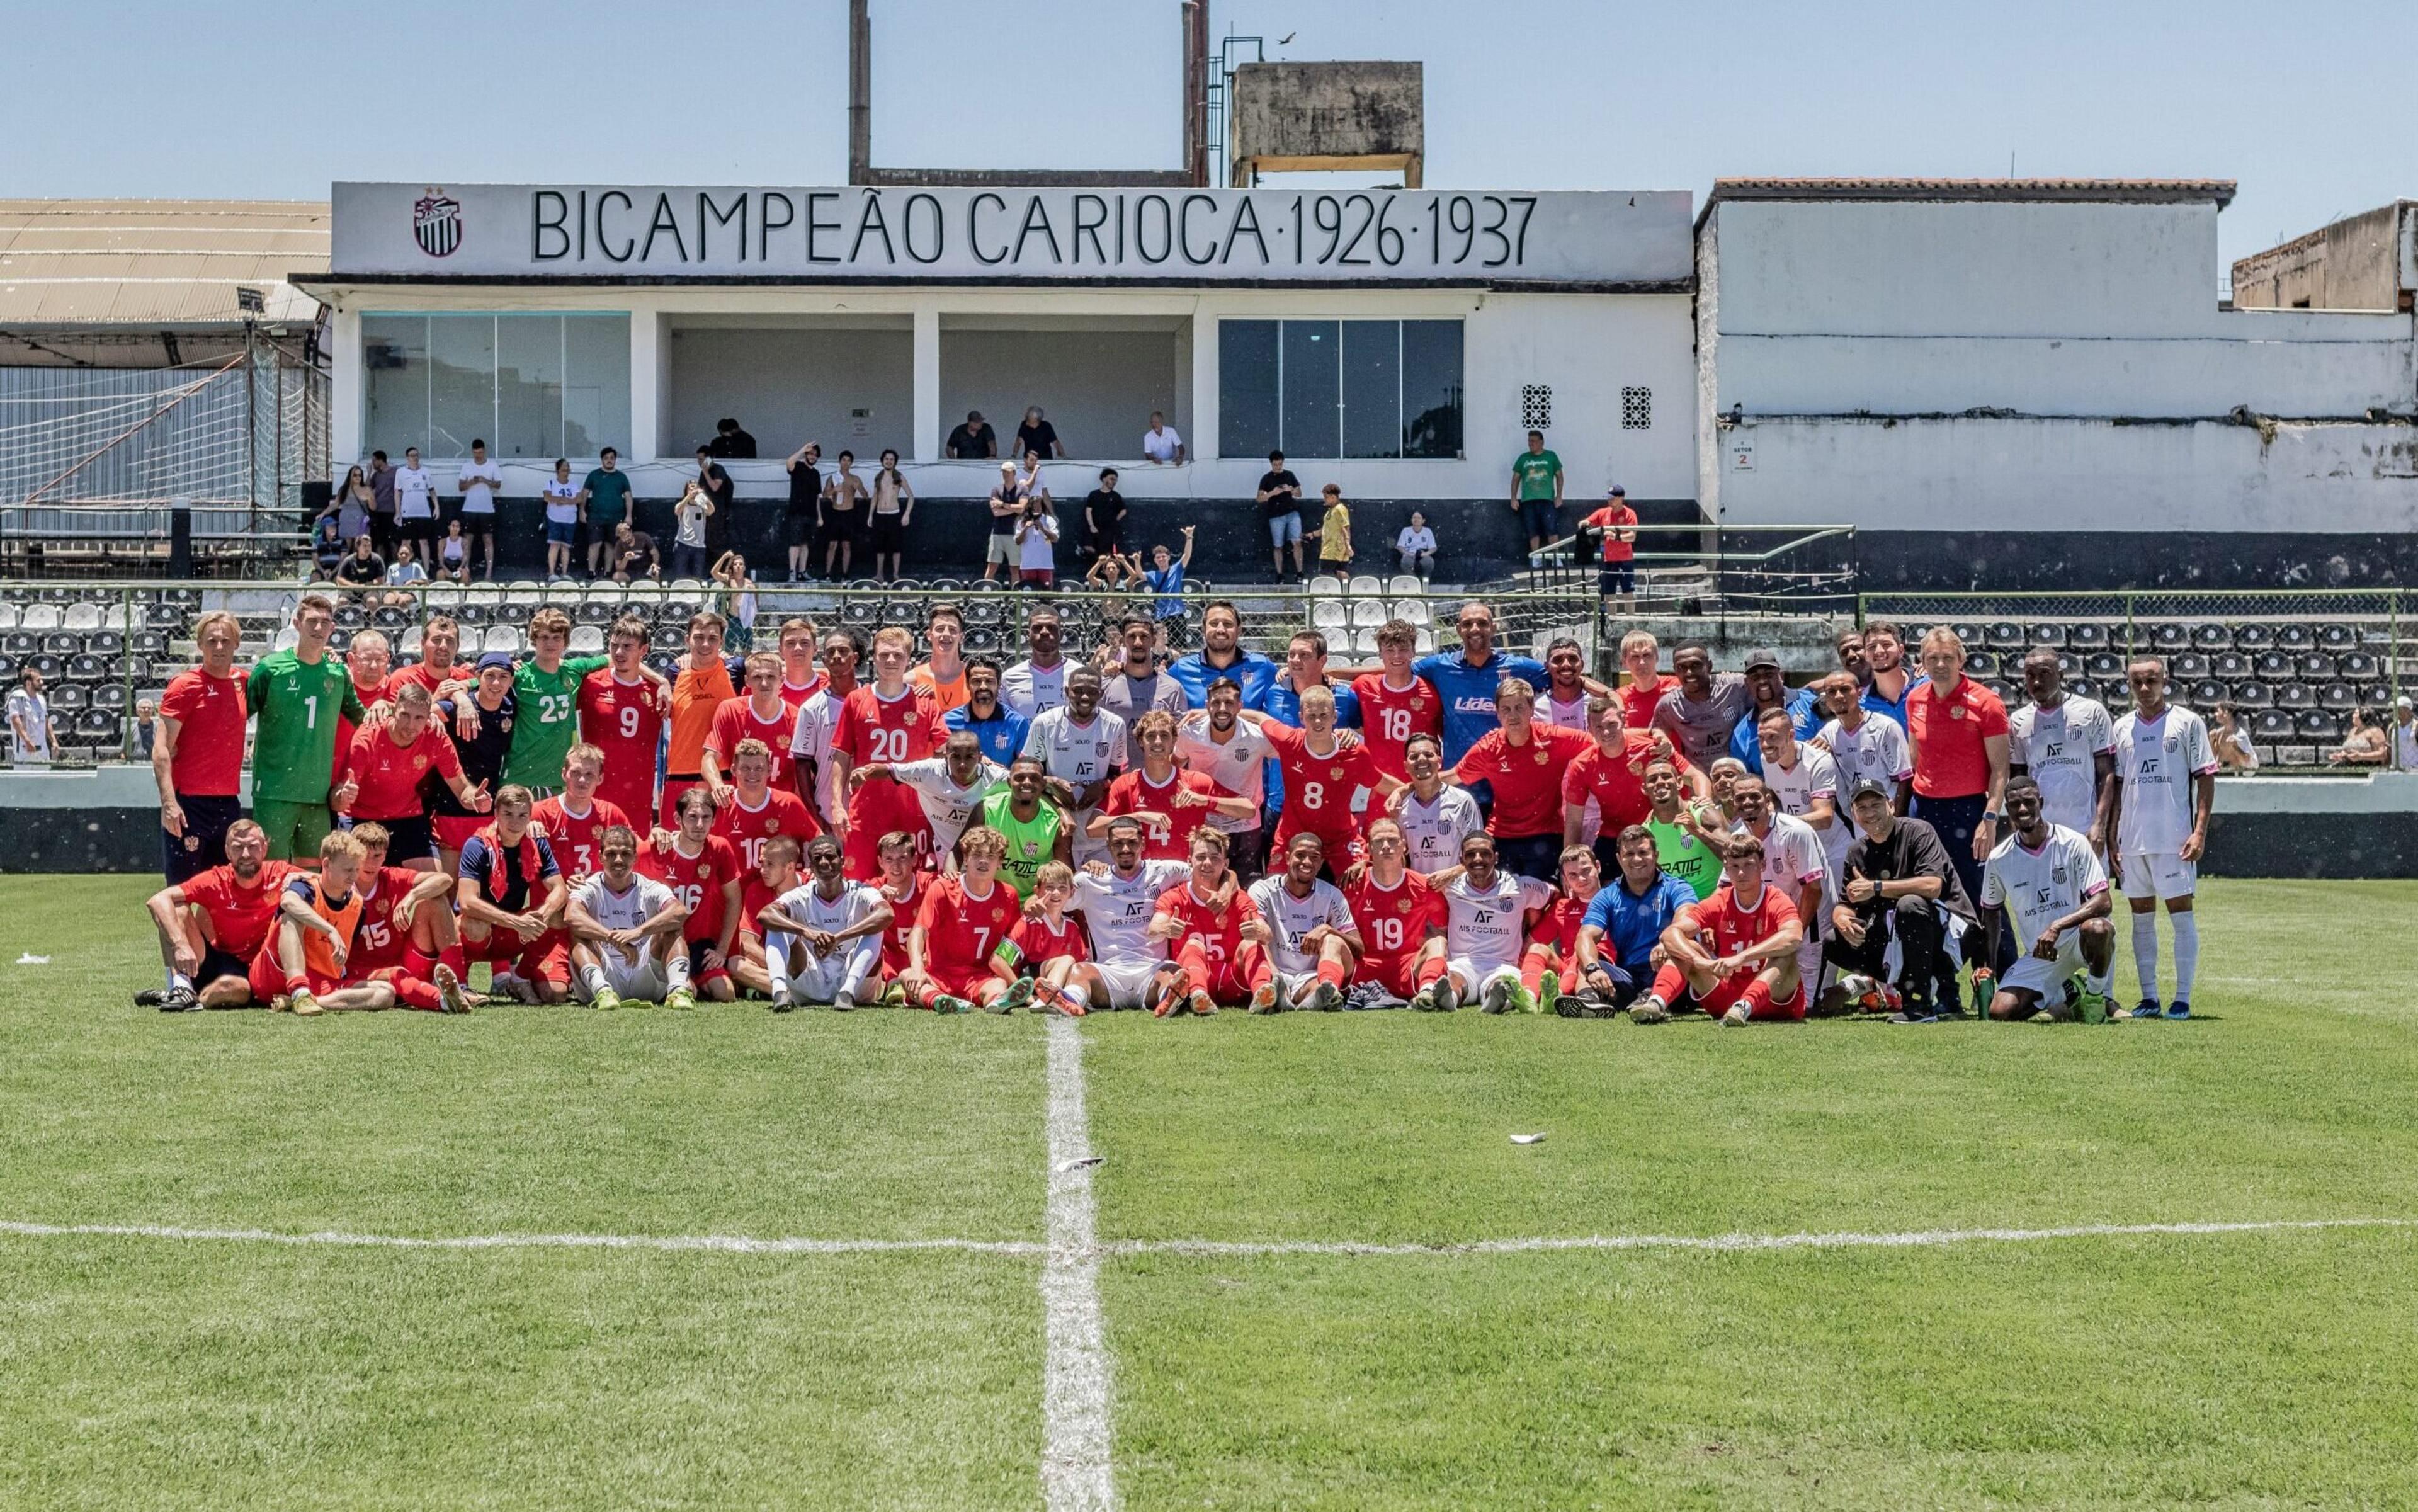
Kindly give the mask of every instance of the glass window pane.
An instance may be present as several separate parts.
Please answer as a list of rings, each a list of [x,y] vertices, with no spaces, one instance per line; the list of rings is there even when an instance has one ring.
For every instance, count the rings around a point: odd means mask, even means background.
[[[606,315],[566,315],[563,319],[565,363],[563,385],[563,454],[580,458],[595,457],[608,444],[626,453],[629,450],[630,368],[629,317],[625,314]]]
[[[426,450],[429,432],[428,319],[421,315],[363,315],[361,323],[365,373],[364,450],[383,450],[399,461],[406,447],[420,446]]]
[[[472,439],[492,439],[495,427],[495,321],[492,315],[435,315],[430,318],[431,412],[427,455],[437,457],[467,457]]]
[[[1403,455],[1410,458],[1454,459],[1462,456],[1463,328],[1461,321],[1402,321],[1401,344]]]
[[[1342,323],[1343,456],[1351,458],[1392,458],[1400,455],[1402,440],[1400,374],[1400,322],[1389,321],[1349,321]]]
[[[1282,322],[1282,449],[1289,457],[1337,459],[1340,454],[1339,416],[1339,327],[1337,321],[1289,321]]]
[[[562,454],[562,319],[553,315],[504,315],[497,317],[497,435],[491,450],[497,456],[550,459]]]
[[[1219,360],[1219,456],[1260,458],[1278,447],[1278,321],[1223,320],[1218,323]]]

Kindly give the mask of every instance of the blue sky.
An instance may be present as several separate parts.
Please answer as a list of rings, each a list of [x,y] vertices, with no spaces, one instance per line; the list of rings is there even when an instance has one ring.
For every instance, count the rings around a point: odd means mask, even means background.
[[[1213,0],[1212,31],[1295,37],[1271,57],[1402,57],[1425,62],[1431,187],[1706,189],[1722,175],[2004,176],[2024,176],[2235,177],[2242,192],[2220,222],[2227,259],[2418,189],[2418,138],[2408,108],[2408,4],[2106,1],[2091,4],[1649,5],[1573,0]],[[232,0],[207,7],[14,0],[9,29],[21,85],[0,97],[0,194],[321,197],[332,178],[811,184],[845,180],[845,0],[676,5],[602,0],[579,6],[439,0],[366,8]],[[1180,145],[1174,0],[876,0],[875,160],[891,166],[1173,166]]]

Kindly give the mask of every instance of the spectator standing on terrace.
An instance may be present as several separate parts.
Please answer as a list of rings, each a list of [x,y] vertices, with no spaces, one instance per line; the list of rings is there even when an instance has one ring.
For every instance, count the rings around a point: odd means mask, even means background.
[[[44,691],[44,680],[38,668],[26,666],[21,676],[21,686],[9,694],[7,700],[12,764],[22,767],[45,767],[51,764],[55,747],[54,724]]]
[[[350,549],[352,541],[367,534],[375,496],[365,469],[357,464],[349,468],[332,501],[338,512],[338,529],[340,543],[346,550]]]
[[[463,503],[455,519],[462,523],[465,535],[476,541],[483,548],[483,576],[492,579],[494,572],[496,497],[503,483],[499,466],[488,456],[484,440],[473,438],[470,460],[462,466],[456,481]],[[603,451],[603,468],[611,469],[615,453],[609,447]],[[591,493],[596,473],[590,473]]]
[[[740,552],[725,552],[712,568],[710,576],[717,586],[722,611],[726,620],[726,641],[730,649],[742,655],[754,649],[753,627],[758,611],[758,586],[749,574],[746,560]]]
[[[367,525],[374,547],[381,556],[390,551],[395,538],[396,470],[390,463],[387,453],[381,450],[373,451],[368,479],[372,492]]]
[[[1395,545],[1398,571],[1416,573],[1424,583],[1431,578],[1438,548],[1434,532],[1427,524],[1425,514],[1414,510],[1409,524],[1398,535]]]
[[[710,456],[706,448],[700,446],[696,453],[699,467],[697,483],[710,496],[713,507],[709,518],[719,520],[721,524],[709,527],[706,545],[710,546],[728,528],[735,494],[735,484],[727,470]],[[753,443],[750,437],[748,456],[753,456]]]
[[[1145,458],[1155,465],[1182,465],[1186,459],[1186,448],[1182,436],[1171,427],[1165,424],[1163,412],[1152,411],[1150,418],[1150,425],[1141,441],[1141,450]]]
[[[717,508],[699,479],[692,479],[675,508],[675,539],[671,555],[671,569],[673,577],[693,579],[702,576],[706,569],[707,523]]]
[[[855,546],[865,535],[870,495],[864,480],[853,471],[854,452],[845,449],[838,453],[836,470],[823,482],[821,513],[822,534],[825,544],[825,576],[845,578],[852,571]]]
[[[1351,532],[1351,515],[1339,485],[1329,483],[1323,486],[1322,493],[1325,507],[1319,527],[1308,534],[1318,539],[1322,571],[1343,579],[1350,575],[1354,553]]]
[[[630,521],[624,520],[615,530],[611,555],[614,581],[626,584],[635,578],[655,578],[661,575],[661,556],[651,535],[635,530]]]
[[[1538,429],[1527,432],[1527,450],[1515,458],[1511,468],[1513,485],[1510,508],[1522,522],[1532,553],[1540,549],[1555,529],[1563,498],[1563,465],[1557,455],[1545,448],[1543,433]]]
[[[706,448],[713,457],[739,460],[752,460],[758,456],[758,444],[755,437],[743,429],[735,418],[724,418],[717,421],[715,437]]]
[[[785,461],[788,490],[783,516],[783,535],[788,556],[788,582],[798,583],[811,575],[815,542],[819,530],[822,481],[819,465],[821,452],[819,442],[807,441]]]
[[[1115,468],[1104,468],[1099,476],[1099,486],[1087,495],[1082,508],[1086,531],[1085,552],[1095,559],[1113,557],[1123,553],[1124,522],[1128,512],[1125,499],[1117,489],[1119,475]]]
[[[986,460],[998,456],[996,433],[977,409],[969,411],[965,422],[952,430],[945,444],[944,454],[952,460]]]
[[[1013,574],[1017,565],[1017,532],[1021,517],[1023,497],[1018,486],[1014,461],[1002,461],[1000,466],[1001,477],[989,495],[990,532],[987,542],[984,579],[991,582],[999,569],[1005,568]]]
[[[582,486],[587,496],[582,509],[588,536],[587,559],[590,577],[602,576],[610,561],[613,543],[620,525],[631,518],[632,486],[629,475],[618,468],[618,451],[610,446],[601,451],[599,466],[587,474]],[[490,533],[487,548],[487,576],[493,576],[492,507],[487,527]]]
[[[1045,417],[1041,405],[1028,406],[1016,435],[1016,449],[1018,453],[1031,459],[1063,460],[1066,453],[1052,424]]]
[[[550,578],[569,576],[574,550],[588,495],[584,489],[572,480],[568,459],[558,458],[552,477],[543,486],[546,552],[546,573]]]
[[[1189,525],[1182,527],[1183,551],[1179,558],[1164,543],[1152,547],[1152,566],[1141,570],[1139,558],[1130,559],[1141,582],[1154,595],[1153,611],[1167,647],[1180,650],[1186,619],[1183,596],[1186,573],[1192,557],[1196,527]]]
[[[1293,574],[1297,579],[1303,575],[1303,534],[1300,512],[1300,481],[1285,465],[1285,455],[1279,451],[1269,453],[1268,469],[1260,480],[1255,496],[1263,512],[1270,538],[1275,576],[1280,582],[1284,580],[1285,565],[1284,547],[1290,542],[1293,552]]]
[[[433,548],[436,532],[436,507],[435,481],[421,461],[418,448],[406,448],[405,466],[394,473],[397,540],[414,540],[424,551]]]
[[[872,482],[870,533],[876,580],[887,582],[895,580],[902,569],[904,532],[912,513],[914,492],[898,468],[898,452],[886,448],[880,454],[880,466]]]
[[[1059,523],[1049,509],[1046,491],[1029,497],[1018,524],[1016,538],[1018,554],[1018,582],[1027,588],[1052,589],[1055,584],[1055,547],[1060,536]]]
[[[1609,490],[1604,507],[1587,515],[1584,526],[1602,541],[1598,591],[1616,611],[1627,612],[1634,606],[1634,545],[1637,536],[1637,516],[1626,500],[1624,487],[1615,484]]]

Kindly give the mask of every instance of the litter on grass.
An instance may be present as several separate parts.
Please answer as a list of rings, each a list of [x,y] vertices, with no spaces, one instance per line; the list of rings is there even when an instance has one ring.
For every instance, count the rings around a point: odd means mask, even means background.
[[[1054,1168],[1058,1173],[1065,1173],[1082,1168],[1095,1166],[1105,1158],[1096,1154],[1067,1159],[1061,1162]]]
[[[52,963],[49,955],[36,955],[29,953],[22,954],[15,964],[22,966],[44,966]]]
[[[1525,1134],[1515,1134],[1510,1137],[1511,1142],[1517,1145],[1532,1145],[1543,1141],[1546,1136],[1543,1132]]]

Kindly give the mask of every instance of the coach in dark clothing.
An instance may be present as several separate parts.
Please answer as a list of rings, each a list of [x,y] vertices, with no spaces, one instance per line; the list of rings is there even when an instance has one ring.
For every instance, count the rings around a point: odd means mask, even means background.
[[[1957,980],[1944,947],[1949,927],[1970,930],[1978,915],[1936,830],[1923,820],[1895,815],[1889,787],[1868,777],[1854,786],[1850,807],[1862,834],[1848,849],[1840,884],[1841,901],[1832,912],[1833,937],[1826,946],[1827,959],[1843,970],[1884,979],[1886,948],[1893,936],[1901,947],[1902,964],[1898,981],[1908,1016],[1929,1016],[1936,1000],[1948,1013],[1957,1013]]]
[[[969,412],[965,422],[952,430],[945,442],[944,451],[946,457],[955,460],[990,459],[997,456],[996,434],[978,409]]]

